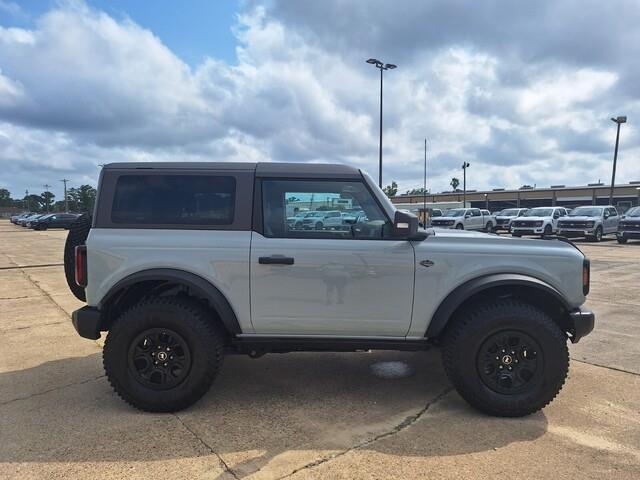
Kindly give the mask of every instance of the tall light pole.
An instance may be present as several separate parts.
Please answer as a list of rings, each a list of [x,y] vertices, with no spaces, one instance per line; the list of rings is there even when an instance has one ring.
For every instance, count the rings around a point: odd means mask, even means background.
[[[470,165],[471,164],[467,162],[463,162],[462,166],[463,172],[463,208],[466,208],[466,170]]]
[[[61,182],[63,182],[64,186],[64,198],[65,208],[65,212],[68,212],[68,207],[67,188],[67,182],[70,180],[66,179],[62,179]]]
[[[397,68],[397,66],[393,64],[384,64],[383,62],[373,58],[371,58],[366,61],[369,64],[373,65],[380,70],[380,99],[379,140],[379,187],[382,188],[382,144],[383,122],[383,70],[391,70]]]
[[[426,189],[427,183],[427,140],[425,137],[424,142],[424,172],[423,195],[423,221],[426,229],[427,221],[426,203],[427,187]]]
[[[609,198],[609,205],[613,205],[613,195],[615,179],[616,169],[618,150],[620,130],[620,125],[627,122],[627,116],[619,116],[615,118],[610,119],[617,124],[617,129],[615,146],[612,176]]]

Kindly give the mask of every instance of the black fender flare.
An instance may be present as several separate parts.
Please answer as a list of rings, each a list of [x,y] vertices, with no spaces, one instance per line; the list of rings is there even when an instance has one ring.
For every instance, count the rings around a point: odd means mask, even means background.
[[[222,292],[210,282],[199,275],[183,270],[168,268],[154,268],[140,271],[132,274],[118,281],[101,300],[98,308],[108,304],[121,290],[137,283],[148,281],[162,281],[179,283],[186,286],[201,298],[206,298],[214,309],[215,309],[228,333],[232,335],[242,333],[237,317],[230,304]]]
[[[459,306],[463,304],[466,300],[479,293],[490,288],[505,286],[522,286],[534,288],[551,295],[560,302],[560,304],[568,311],[572,311],[571,307],[561,293],[553,286],[537,278],[527,275],[521,274],[502,273],[498,274],[490,274],[470,280],[456,287],[440,304],[431,319],[425,335],[427,337],[437,337],[444,329],[451,316]]]

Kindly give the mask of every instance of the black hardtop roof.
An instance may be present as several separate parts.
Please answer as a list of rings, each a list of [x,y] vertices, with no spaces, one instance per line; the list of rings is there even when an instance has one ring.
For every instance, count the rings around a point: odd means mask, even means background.
[[[122,170],[156,170],[160,169],[183,170],[254,171],[258,177],[294,177],[298,176],[305,177],[338,176],[360,176],[359,169],[345,165],[337,164],[289,163],[267,162],[252,163],[236,162],[124,162],[106,164],[103,168],[109,170],[113,169]]]

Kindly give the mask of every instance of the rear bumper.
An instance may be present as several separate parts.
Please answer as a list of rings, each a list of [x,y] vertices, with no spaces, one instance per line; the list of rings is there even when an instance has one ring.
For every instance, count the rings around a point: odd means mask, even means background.
[[[572,335],[571,339],[572,343],[576,343],[582,338],[587,335],[593,330],[595,323],[595,314],[591,311],[578,308],[569,313],[569,317],[571,325],[571,330],[570,332]]]
[[[88,306],[85,306],[72,313],[72,322],[75,329],[80,336],[89,339],[96,340],[100,338],[101,314],[97,308]]]

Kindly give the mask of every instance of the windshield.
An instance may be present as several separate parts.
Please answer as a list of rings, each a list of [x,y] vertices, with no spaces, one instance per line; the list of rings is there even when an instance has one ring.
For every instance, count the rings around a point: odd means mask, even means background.
[[[573,217],[578,216],[598,217],[602,215],[602,208],[586,207],[578,207],[569,213],[569,216]]]
[[[631,217],[640,217],[640,207],[635,207],[633,208],[632,208],[625,213],[626,216]]]
[[[552,209],[544,208],[534,208],[526,211],[525,216],[534,217],[548,217],[553,215],[553,211]]]
[[[445,212],[445,216],[450,217],[457,217],[464,216],[466,210],[464,209],[452,209]]]
[[[517,216],[518,214],[518,209],[506,209],[501,211],[496,215],[503,216]]]

